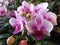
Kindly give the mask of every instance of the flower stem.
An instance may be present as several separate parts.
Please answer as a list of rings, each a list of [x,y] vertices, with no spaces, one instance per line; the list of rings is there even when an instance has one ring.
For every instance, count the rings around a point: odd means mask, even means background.
[[[43,42],[44,40],[42,35],[41,45],[43,45]]]

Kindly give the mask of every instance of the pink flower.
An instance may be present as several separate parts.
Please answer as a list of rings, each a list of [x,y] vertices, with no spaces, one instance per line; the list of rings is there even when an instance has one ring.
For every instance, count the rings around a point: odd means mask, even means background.
[[[6,6],[4,5],[0,7],[0,16],[4,16],[6,14],[7,10]]]
[[[23,1],[22,6],[18,7],[17,10],[22,16],[24,14],[26,16],[29,14],[31,14],[30,17],[32,14],[33,18],[31,20],[27,21],[26,26],[27,29],[29,33],[34,34],[34,36],[35,36],[37,40],[41,40],[42,35],[46,35],[50,36],[50,34],[51,30],[52,32],[53,26],[57,24],[56,21],[57,17],[54,13],[50,12],[49,11],[48,13],[49,9],[47,9],[48,5],[48,3],[43,3],[39,4],[36,6],[32,4],[28,4],[27,2]],[[26,17],[25,18],[26,20]],[[27,19],[28,19],[28,18],[27,17]],[[54,18],[54,19],[53,20],[53,18]]]
[[[50,36],[50,32],[51,32],[53,28],[53,24],[47,20],[43,19],[43,16],[41,15],[37,15],[36,18],[28,22],[27,23],[26,27],[28,31],[28,32],[34,34],[34,36],[35,36],[37,40],[41,40],[41,39],[43,35],[47,35]]]
[[[22,4],[22,6],[19,6],[17,9],[17,10],[22,16],[26,18],[28,14],[33,17],[34,15],[33,10],[34,12],[34,5],[32,4],[30,4],[25,1],[23,1]]]
[[[21,17],[19,21],[19,18],[15,17],[17,18],[11,18],[9,21],[9,22],[13,28],[15,28],[14,32],[12,33],[15,34],[16,34],[22,31],[23,29],[23,24],[21,19]],[[17,15],[18,15],[17,11],[16,14]]]
[[[6,17],[13,18],[11,17],[16,17],[15,14],[15,10],[10,10],[12,11],[9,10],[6,15],[8,16]]]
[[[4,4],[6,6],[8,6],[9,3],[8,0],[0,0],[0,2]]]
[[[57,25],[57,18],[56,14],[55,14],[51,12],[50,13],[48,8],[47,10],[48,4],[49,3],[43,3],[39,4],[36,6],[32,4],[26,3],[28,2],[24,1],[22,2],[22,6],[18,7],[17,10],[16,12],[15,10],[16,18],[11,18],[10,21],[9,21],[13,28],[15,28],[15,32],[14,30],[13,34],[16,34],[20,32],[23,28],[24,27],[26,27],[27,31],[31,34],[33,34],[36,38],[37,40],[41,40],[42,36],[45,35],[50,36],[50,32],[52,31],[54,25]]]
[[[32,20],[38,13],[42,14],[47,10],[48,12],[47,6],[48,8],[48,3],[43,3],[39,4],[36,6],[31,3],[30,4],[25,1],[23,1],[22,4],[22,6],[19,6],[17,9],[18,12],[24,17],[26,17],[24,18],[31,16],[29,17],[33,17]]]

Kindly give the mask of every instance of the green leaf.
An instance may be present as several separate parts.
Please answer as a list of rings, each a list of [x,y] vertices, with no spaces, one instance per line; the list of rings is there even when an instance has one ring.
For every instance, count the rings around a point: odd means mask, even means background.
[[[6,38],[10,36],[9,34],[1,34],[0,37],[0,39]]]
[[[6,41],[7,43],[7,39],[3,38],[5,39],[0,39],[0,45],[7,45]]]
[[[39,41],[37,41],[37,45],[40,45],[42,43]]]
[[[37,2],[41,2],[41,0],[37,0]]]
[[[15,0],[16,6],[20,6],[20,0],[16,0],[16,2]]]
[[[45,41],[44,44],[45,45],[56,45],[54,43],[49,41]]]

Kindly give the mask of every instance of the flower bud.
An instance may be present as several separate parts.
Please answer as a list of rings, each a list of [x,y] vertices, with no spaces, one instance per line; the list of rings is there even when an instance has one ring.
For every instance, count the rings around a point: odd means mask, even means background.
[[[14,41],[15,43],[15,38],[12,36],[10,36],[7,40],[7,44],[9,45],[13,45]]]
[[[27,45],[27,41],[25,40],[21,40],[19,43],[19,45]]]

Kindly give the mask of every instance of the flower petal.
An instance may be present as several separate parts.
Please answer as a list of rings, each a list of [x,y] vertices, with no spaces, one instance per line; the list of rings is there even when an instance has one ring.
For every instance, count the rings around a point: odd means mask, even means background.
[[[19,6],[17,9],[18,12],[22,12],[22,11],[24,7],[23,6]]]
[[[25,6],[30,5],[25,1],[23,1],[22,4],[22,6]]]
[[[49,32],[45,30],[43,32],[44,35],[50,36],[50,32]]]
[[[13,34],[16,34],[23,30],[23,25],[21,21],[20,22],[16,19],[15,18],[11,18],[9,21],[9,23],[13,26],[11,27],[15,28],[15,32],[14,30]]]
[[[37,40],[41,40],[43,35],[43,31],[41,30],[35,30],[34,32],[34,36],[35,36]]]
[[[36,7],[36,8],[38,11],[38,12],[42,13],[47,9],[48,5],[48,3],[41,3],[40,5],[39,3]]]
[[[29,33],[33,33],[33,31],[37,29],[36,26],[36,24],[34,20],[32,20],[28,22],[27,23],[26,27]]]
[[[20,25],[16,25],[15,32],[14,30],[13,34],[16,34],[20,32],[21,30],[21,26]]]
[[[40,28],[43,22],[43,18],[41,14],[39,15],[37,15],[35,19],[36,19],[37,27]]]
[[[48,5],[48,3],[40,3],[42,4],[38,4],[37,7],[41,9],[47,9]]]
[[[21,31],[23,28],[23,24],[24,26],[23,21],[23,20],[20,14],[16,11],[15,12],[17,21],[18,21],[21,26]]]
[[[18,21],[14,18],[11,18],[9,21],[9,22],[12,26]]]
[[[52,22],[51,23],[54,25],[57,25],[57,15],[55,13],[49,12],[48,11],[47,16],[48,20]]]
[[[20,20],[21,22],[22,18],[21,15],[16,11],[15,10],[16,17],[18,21]]]
[[[53,29],[53,24],[47,20],[43,20],[42,28],[44,33],[49,35],[49,34]]]

